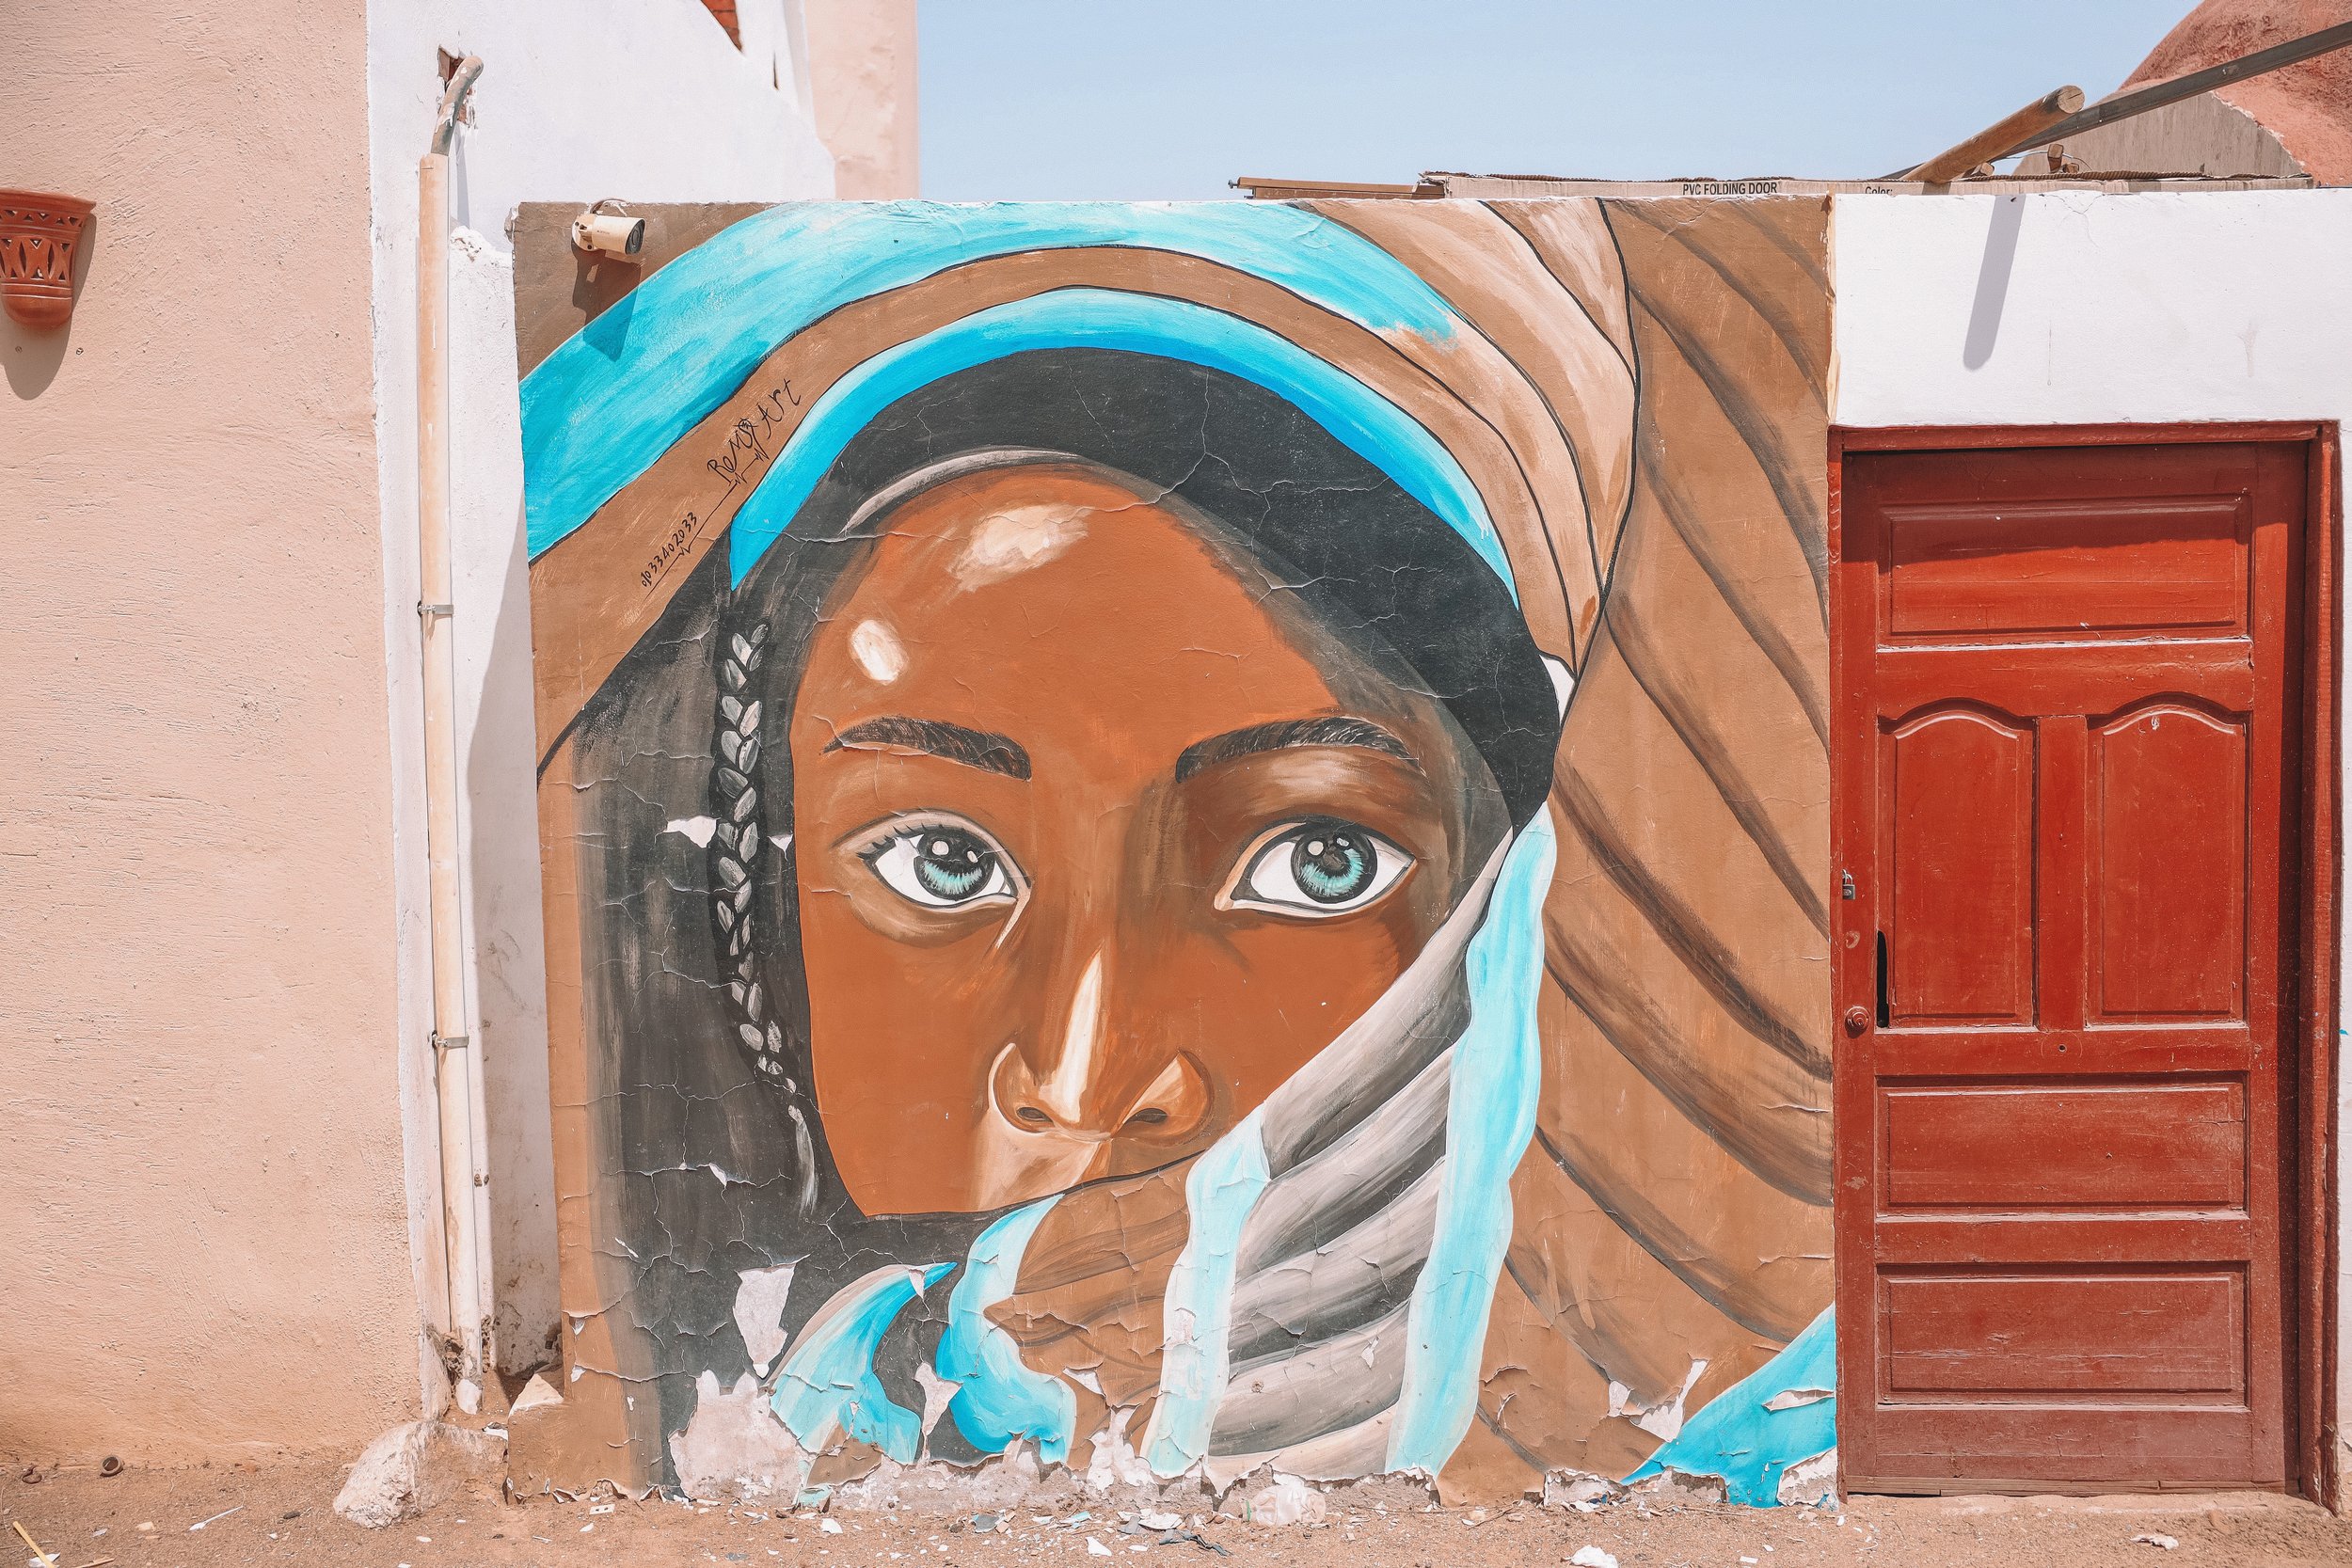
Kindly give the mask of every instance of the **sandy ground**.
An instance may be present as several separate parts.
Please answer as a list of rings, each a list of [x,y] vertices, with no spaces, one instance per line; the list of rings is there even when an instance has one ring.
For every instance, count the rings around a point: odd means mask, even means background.
[[[1274,1527],[1204,1515],[1198,1544],[1122,1532],[1115,1512],[1072,1525],[1014,1513],[994,1532],[975,1531],[968,1516],[882,1513],[777,1516],[754,1506],[698,1508],[658,1500],[504,1503],[485,1496],[451,1503],[404,1527],[364,1531],[331,1513],[341,1465],[127,1472],[112,1479],[74,1469],[0,1479],[7,1518],[22,1522],[59,1568],[212,1568],[215,1565],[286,1562],[334,1568],[456,1568],[471,1564],[794,1564],[808,1568],[980,1568],[1158,1560],[1161,1568],[1339,1563],[1386,1568],[1544,1568],[1597,1546],[1625,1568],[1809,1568],[1812,1564],[1986,1565],[2295,1568],[2352,1564],[2352,1527],[2304,1502],[2259,1495],[2091,1499],[1852,1498],[1844,1512],[1750,1511],[1652,1497],[1606,1505],[1591,1514],[1526,1505],[1506,1512],[1422,1511],[1397,1491],[1332,1497],[1328,1524]],[[32,1556],[9,1530],[7,1568]],[[2171,1537],[2174,1548],[2133,1541],[2137,1534]]]

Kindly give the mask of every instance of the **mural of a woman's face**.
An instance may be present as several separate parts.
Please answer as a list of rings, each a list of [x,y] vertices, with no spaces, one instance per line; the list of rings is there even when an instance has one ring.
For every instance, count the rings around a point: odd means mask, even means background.
[[[1090,468],[1036,464],[967,475],[937,485],[894,512],[863,563],[835,588],[811,642],[790,724],[794,843],[817,1097],[834,1161],[850,1195],[867,1214],[982,1211],[1162,1164],[1206,1147],[1332,1039],[1394,981],[1459,897],[1508,826],[1491,775],[1446,710],[1324,624],[1217,529],[1175,502],[1146,499]]]

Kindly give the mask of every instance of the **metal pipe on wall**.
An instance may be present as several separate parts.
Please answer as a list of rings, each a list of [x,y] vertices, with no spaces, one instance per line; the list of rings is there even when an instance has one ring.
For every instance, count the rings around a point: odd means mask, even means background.
[[[417,311],[418,514],[433,1023],[432,1039],[438,1117],[441,1209],[450,1330],[456,1343],[455,1398],[466,1414],[478,1412],[489,1354],[486,1172],[482,1161],[485,1128],[480,1054],[468,1019],[458,865],[455,687],[450,531],[450,359],[449,197],[450,150],[463,102],[483,71],[483,61],[469,55],[452,71],[438,109],[431,148],[420,162]]]

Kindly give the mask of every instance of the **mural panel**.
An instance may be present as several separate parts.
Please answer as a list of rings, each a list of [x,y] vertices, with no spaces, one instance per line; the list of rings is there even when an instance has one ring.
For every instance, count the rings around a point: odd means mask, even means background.
[[[526,243],[517,264],[526,361],[561,298],[612,301],[528,369],[523,399],[566,1316],[564,1399],[516,1417],[517,1462],[551,1479],[790,1495],[949,1476],[1019,1490],[1071,1477],[1196,1497],[1249,1477],[1422,1474],[1452,1497],[1513,1496],[1563,1478],[1708,1474],[1749,1503],[1821,1494],[1831,1448],[1823,468],[1827,304],[1820,202],[1391,201],[1191,206],[819,204],[666,219],[693,243],[628,291],[572,288],[574,256]]]

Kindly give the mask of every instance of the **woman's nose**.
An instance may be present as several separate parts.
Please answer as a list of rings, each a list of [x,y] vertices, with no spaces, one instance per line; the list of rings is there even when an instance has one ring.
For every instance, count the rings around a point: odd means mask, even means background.
[[[1178,1143],[1204,1125],[1211,1105],[1207,1075],[1191,1053],[1177,1049],[1154,1029],[1122,1027],[1115,998],[1106,995],[1105,956],[1098,951],[1061,998],[1050,1000],[1030,1037],[1006,1047],[992,1076],[992,1095],[997,1114],[1017,1130],[1091,1141],[1128,1137]]]

